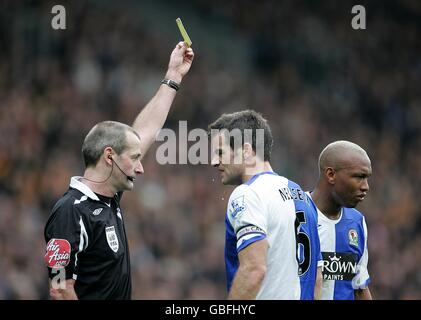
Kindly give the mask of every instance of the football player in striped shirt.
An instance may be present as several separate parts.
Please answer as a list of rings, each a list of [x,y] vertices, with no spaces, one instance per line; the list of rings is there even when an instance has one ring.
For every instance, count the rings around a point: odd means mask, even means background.
[[[272,144],[272,134],[266,120],[252,109],[224,115],[209,126],[213,148],[212,165],[218,169],[223,184],[236,186],[229,199],[225,222],[226,226],[225,260],[226,264],[228,299],[281,299],[296,300],[300,299],[300,280],[298,274],[298,268],[296,232],[296,215],[308,201],[308,197],[298,185],[273,171],[269,162]],[[247,129],[252,131],[250,135],[245,134]],[[239,135],[241,143],[235,143]],[[237,135],[230,135],[237,129]],[[235,158],[242,160],[236,164]],[[263,134],[259,137],[259,128]],[[259,153],[259,146],[263,152]],[[217,131],[216,135],[212,130]]]
[[[299,272],[301,287],[301,300],[321,300],[322,275],[321,271],[323,262],[320,246],[320,242],[317,228],[318,214],[317,209],[310,197],[305,203],[300,203],[298,204],[302,209],[297,211],[296,223],[297,229],[297,235]]]
[[[368,179],[372,173],[371,162],[365,150],[356,144],[348,141],[335,141],[324,148],[319,157],[319,179],[316,187],[310,194],[318,209],[318,229],[320,238],[323,260],[322,275],[323,273],[322,299],[335,300],[372,299],[369,287],[370,279],[368,271],[367,225],[363,214],[354,208],[365,198],[369,190]]]

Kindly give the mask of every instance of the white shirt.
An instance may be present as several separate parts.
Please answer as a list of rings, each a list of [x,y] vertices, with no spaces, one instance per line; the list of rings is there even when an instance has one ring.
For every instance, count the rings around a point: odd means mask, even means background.
[[[226,224],[227,228],[226,257],[228,281],[229,288],[238,266],[238,252],[254,242],[263,239],[268,240],[267,265],[266,274],[256,298],[261,299],[287,299],[292,300],[300,298],[300,283],[298,272],[296,235],[295,223],[296,215],[294,198],[298,199],[305,194],[298,186],[287,179],[272,172],[266,172],[257,175],[235,189],[231,195],[228,204]]]

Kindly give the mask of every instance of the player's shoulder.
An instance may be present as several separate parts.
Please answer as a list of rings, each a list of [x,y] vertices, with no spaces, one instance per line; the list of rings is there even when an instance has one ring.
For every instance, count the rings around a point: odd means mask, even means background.
[[[261,175],[257,175],[255,176],[254,176],[250,179],[242,184],[237,186],[233,191],[231,195],[231,197],[236,197],[236,196],[252,194],[257,194],[262,191],[262,187],[265,186],[265,177]]]
[[[288,183],[288,187],[290,188],[302,190],[301,186],[297,183],[291,180],[287,179]]]
[[[273,189],[273,185],[279,188],[296,188],[301,190],[300,186],[295,183],[291,183],[291,181],[284,177],[279,175],[274,172],[265,172],[256,175],[247,181],[242,184],[237,186],[233,191],[230,196],[230,200],[235,199],[241,196],[246,196],[255,197],[263,199],[268,189]]]
[[[245,184],[241,184],[236,187],[235,188],[232,192],[230,196],[230,201],[238,197],[248,195],[254,193],[254,192],[250,186],[250,185]]]
[[[257,193],[265,193],[268,189],[281,188],[283,187],[288,188],[289,186],[289,181],[286,177],[279,175],[275,172],[263,172],[258,174],[257,174],[247,181],[242,184],[242,186],[248,186],[252,190],[253,190]]]
[[[249,185],[245,184],[241,184],[236,187],[231,194],[228,201],[228,211],[234,209],[235,211],[246,207],[246,203],[253,203],[257,204],[261,203],[261,198],[256,190]]]
[[[354,208],[343,208],[343,212],[344,218],[349,219],[356,221],[361,222],[364,220],[364,216],[363,213],[358,210]]]

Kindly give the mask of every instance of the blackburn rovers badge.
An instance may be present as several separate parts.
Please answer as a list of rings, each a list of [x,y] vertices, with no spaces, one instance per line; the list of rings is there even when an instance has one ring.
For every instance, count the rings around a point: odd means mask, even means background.
[[[356,230],[354,229],[350,229],[348,234],[349,238],[349,244],[354,246],[357,247],[358,247],[358,234]]]

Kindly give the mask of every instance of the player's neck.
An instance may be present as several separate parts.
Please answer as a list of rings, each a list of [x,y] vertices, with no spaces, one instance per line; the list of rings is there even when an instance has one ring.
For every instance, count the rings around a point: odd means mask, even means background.
[[[328,218],[334,220],[335,220],[339,219],[341,212],[342,206],[338,205],[333,201],[332,202],[331,196],[328,192],[324,192],[323,189],[318,186],[312,191],[311,196],[318,209]]]
[[[242,181],[243,183],[247,181],[254,176],[261,173],[266,172],[273,172],[273,170],[269,162],[267,161],[263,161],[265,162],[260,162],[256,163],[256,165],[252,167],[247,167],[242,177]]]

